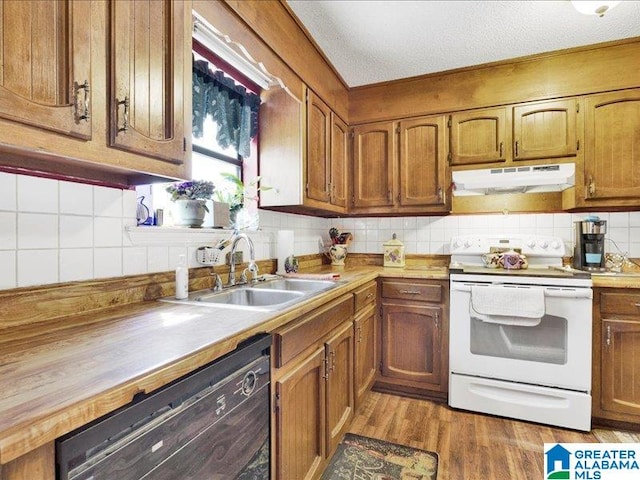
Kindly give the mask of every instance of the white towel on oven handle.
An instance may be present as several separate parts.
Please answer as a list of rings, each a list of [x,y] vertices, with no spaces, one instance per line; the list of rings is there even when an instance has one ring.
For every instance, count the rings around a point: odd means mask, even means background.
[[[485,322],[522,326],[534,326],[538,325],[545,313],[545,304],[544,291],[541,289],[482,286],[471,286],[470,316]]]

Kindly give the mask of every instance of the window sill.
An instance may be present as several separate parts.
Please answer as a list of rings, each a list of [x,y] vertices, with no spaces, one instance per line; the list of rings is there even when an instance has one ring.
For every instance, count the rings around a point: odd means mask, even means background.
[[[232,234],[233,230],[223,229],[203,228],[168,227],[160,226],[127,226],[126,230],[133,245],[136,246],[151,245],[194,244],[213,244],[218,240],[228,237]]]
[[[126,231],[133,246],[166,245],[213,245],[218,241],[229,237],[233,234],[234,230],[217,228],[197,228],[154,226],[127,226]],[[267,235],[265,232],[257,231],[242,231],[255,239],[256,236]]]

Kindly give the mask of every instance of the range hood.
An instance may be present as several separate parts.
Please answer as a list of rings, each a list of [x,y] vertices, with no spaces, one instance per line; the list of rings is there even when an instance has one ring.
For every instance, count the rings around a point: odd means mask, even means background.
[[[570,163],[532,166],[521,166],[502,168],[456,171],[452,172],[452,178],[454,186],[453,195],[458,196],[481,195],[512,193],[526,193],[559,192],[575,185],[575,163]]]

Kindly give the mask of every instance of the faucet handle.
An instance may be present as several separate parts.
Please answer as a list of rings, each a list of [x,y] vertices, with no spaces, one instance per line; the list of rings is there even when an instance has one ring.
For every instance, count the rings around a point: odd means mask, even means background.
[[[244,284],[247,283],[247,273],[248,269],[246,268],[241,272],[240,283]]]
[[[223,289],[223,285],[222,280],[219,274],[217,273],[213,273],[211,274],[214,278],[214,284],[213,291],[220,291]]]

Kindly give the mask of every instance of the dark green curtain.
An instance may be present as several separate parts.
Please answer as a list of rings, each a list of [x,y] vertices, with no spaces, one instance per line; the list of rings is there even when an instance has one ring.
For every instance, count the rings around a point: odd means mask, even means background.
[[[233,145],[241,156],[245,157],[250,155],[250,141],[256,136],[258,129],[258,114],[260,102],[260,97],[250,92],[230,78],[225,76],[222,71],[212,71],[205,60],[193,61],[193,135],[199,138],[203,136],[203,124],[206,116],[210,115],[219,127],[216,139],[219,145],[225,148]]]

